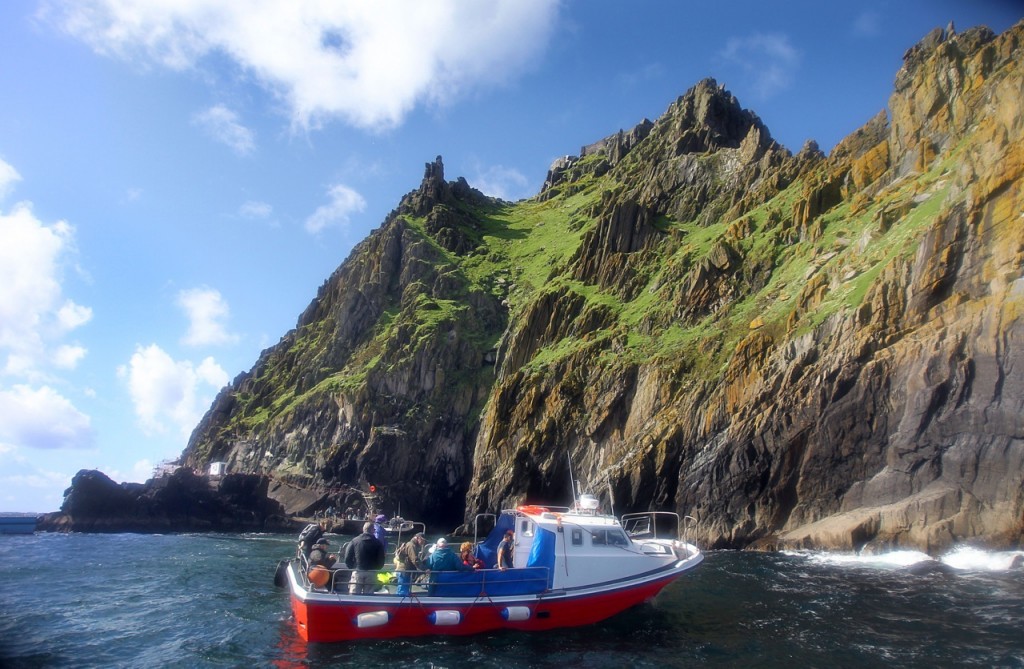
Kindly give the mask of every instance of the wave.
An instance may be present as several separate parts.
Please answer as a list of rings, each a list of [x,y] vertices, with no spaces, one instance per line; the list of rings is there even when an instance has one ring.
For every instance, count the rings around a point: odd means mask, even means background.
[[[969,546],[959,546],[939,557],[934,557],[920,551],[900,550],[881,553],[839,553],[792,551],[783,551],[784,555],[800,557],[807,559],[814,563],[836,566],[850,566],[884,568],[912,568],[931,565],[947,567],[954,571],[971,572],[1002,572],[1024,567],[1024,551],[988,551]]]
[[[987,571],[1006,571],[1024,566],[1024,551],[984,551],[970,546],[962,546],[939,558],[944,564],[958,570]]]

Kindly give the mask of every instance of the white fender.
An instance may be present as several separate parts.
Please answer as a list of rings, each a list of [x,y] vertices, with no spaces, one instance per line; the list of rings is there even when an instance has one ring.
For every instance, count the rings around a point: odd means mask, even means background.
[[[441,626],[444,625],[458,625],[461,621],[461,613],[457,610],[437,610],[432,612],[428,615],[428,619],[432,624]]]
[[[371,612],[365,612],[357,615],[356,626],[360,628],[365,628],[381,626],[389,622],[389,615],[387,611],[375,611]]]
[[[521,621],[529,619],[531,614],[529,607],[523,606],[511,606],[503,609],[501,614],[504,619],[508,621]]]

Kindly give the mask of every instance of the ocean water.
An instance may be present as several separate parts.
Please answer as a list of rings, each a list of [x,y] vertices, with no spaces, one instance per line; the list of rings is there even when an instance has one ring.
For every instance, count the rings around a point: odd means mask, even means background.
[[[597,625],[536,634],[503,632],[468,638],[431,638],[339,644],[305,644],[292,625],[287,592],[272,586],[277,560],[292,555],[295,537],[279,535],[142,535],[38,534],[0,537],[0,667],[328,667],[388,665],[392,667],[628,667],[1024,667],[1024,553],[989,553],[963,548],[936,560],[919,553],[903,552],[874,557],[812,553],[710,552],[703,565],[667,588],[656,600]]]

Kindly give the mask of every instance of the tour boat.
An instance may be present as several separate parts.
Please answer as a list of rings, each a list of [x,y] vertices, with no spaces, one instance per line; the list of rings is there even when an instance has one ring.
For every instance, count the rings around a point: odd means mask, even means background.
[[[686,539],[685,526],[674,512],[650,512],[624,515],[621,519],[600,512],[597,497],[582,494],[572,507],[521,506],[498,514],[488,538],[474,547],[487,569],[417,573],[410,593],[400,595],[395,583],[383,583],[375,594],[349,595],[348,590],[349,569],[333,569],[329,579],[315,578],[323,586],[311,583],[302,556],[280,562],[274,583],[289,588],[294,620],[300,637],[310,643],[433,635],[467,635],[502,629],[537,631],[595,623],[654,598],[665,586],[702,563],[703,553]],[[514,568],[495,569],[497,546],[508,529],[515,531]]]

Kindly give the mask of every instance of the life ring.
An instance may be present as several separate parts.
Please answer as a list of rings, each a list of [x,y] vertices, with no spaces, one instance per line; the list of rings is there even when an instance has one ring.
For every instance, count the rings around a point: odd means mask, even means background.
[[[533,505],[524,505],[517,507],[517,511],[524,514],[537,515],[549,511],[548,507]]]

